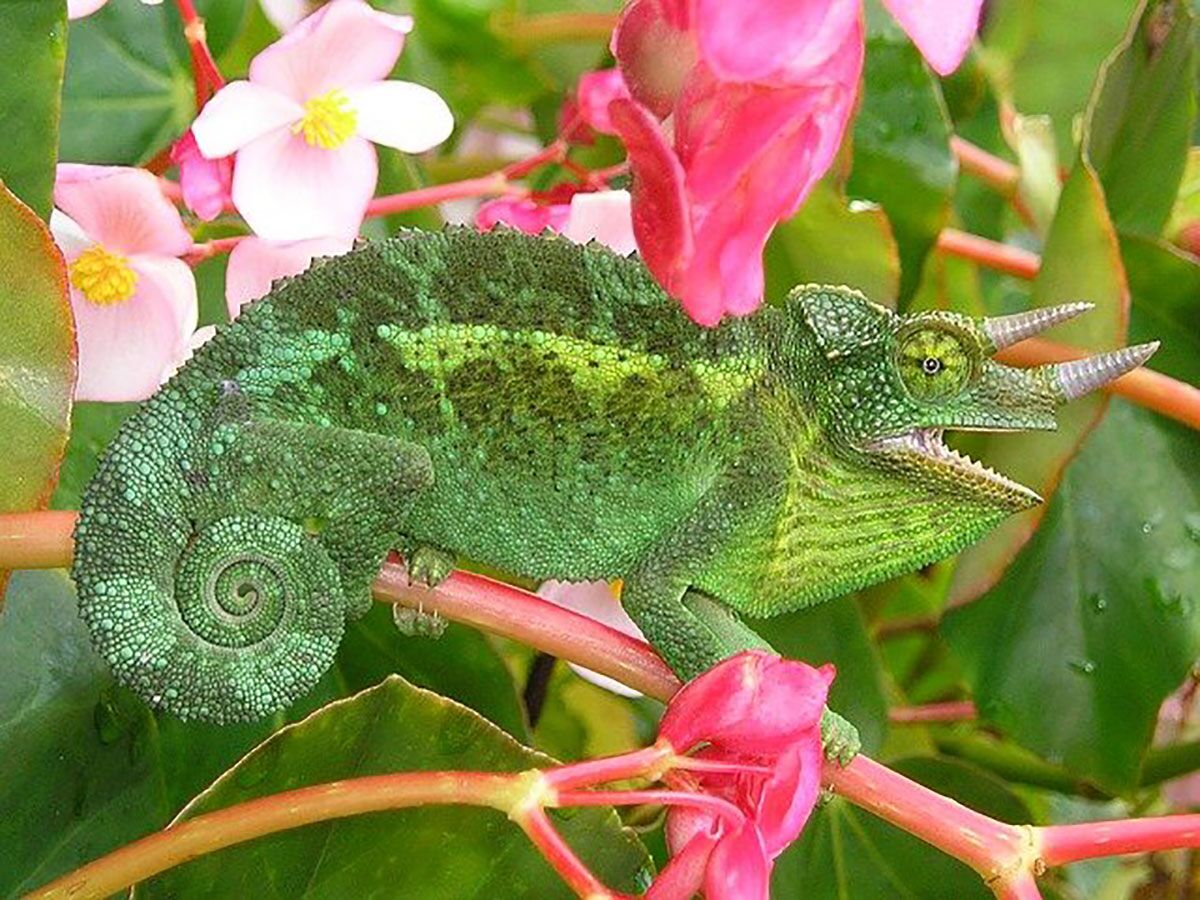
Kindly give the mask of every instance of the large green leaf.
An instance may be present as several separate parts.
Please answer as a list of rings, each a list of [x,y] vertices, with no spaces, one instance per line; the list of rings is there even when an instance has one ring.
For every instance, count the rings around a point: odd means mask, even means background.
[[[1182,681],[1200,651],[1200,492],[1200,442],[1194,433],[1121,401],[1113,407],[1068,470],[1040,529],[994,588],[976,602],[952,612],[943,622],[943,633],[963,659],[982,717],[1043,757],[1116,792],[1134,788],[1161,701]]]
[[[853,168],[846,188],[850,196],[878,202],[886,212],[899,247],[901,275],[900,298],[906,302],[918,285],[924,260],[948,220],[957,167],[948,145],[952,130],[940,89],[913,45],[893,29],[873,29],[867,41],[863,95],[853,128]]]
[[[1042,267],[1034,283],[1031,306],[1038,307],[1085,299],[1097,304],[1095,310],[1053,331],[1052,339],[1088,348],[1107,349],[1122,343],[1128,306],[1128,292],[1117,239],[1104,202],[1104,193],[1095,172],[1081,159],[1064,186],[1057,211],[1044,247]],[[971,455],[982,456],[991,467],[1048,496],[1065,465],[1104,410],[1105,398],[1097,394],[1076,400],[1058,410],[1058,430],[1050,432],[990,436],[971,445]],[[964,602],[979,595],[1001,575],[1005,566],[1032,533],[1045,509],[1040,507],[1007,520],[986,539],[963,554],[951,590],[951,603]]]
[[[764,258],[766,273],[766,296],[778,301],[795,285],[807,283],[845,284],[858,289],[877,302],[894,307],[899,293],[900,269],[897,247],[887,218],[876,205],[858,203],[850,206],[835,186],[827,180],[817,184],[797,215],[777,226],[767,245]]]
[[[64,0],[0,0],[0,105],[0,132],[8,137],[0,147],[0,177],[12,191],[44,219],[49,216],[58,142],[60,99],[66,46],[66,13]]]
[[[815,813],[798,842],[779,858],[772,883],[772,897],[810,897],[834,900],[865,898],[984,898],[992,896],[977,873],[954,858],[837,797]],[[1028,822],[1029,812],[1004,784],[976,767],[946,758],[916,757],[891,763],[896,770],[979,811],[1010,822]]]
[[[433,806],[332,821],[277,834],[191,861],[146,883],[135,893],[145,897],[174,897],[201,894],[271,897],[343,897],[348,895],[435,898],[488,897],[567,897],[572,895],[519,830],[499,812],[475,808]],[[300,786],[375,774],[433,770],[518,771],[547,764],[549,759],[520,745],[464,707],[393,677],[345,702],[335,704],[278,733],[223,776],[184,811],[183,818]],[[555,818],[564,836],[603,881],[620,890],[634,890],[644,879],[649,856],[634,836],[621,828],[612,811],[591,808]]]
[[[1162,345],[1152,361],[1153,367],[1195,385],[1200,383],[1200,305],[1200,266],[1196,258],[1163,241],[1136,237],[1121,237],[1121,253],[1127,271],[1133,306],[1129,335],[1130,343],[1160,340]]]
[[[31,888],[163,825],[189,800],[286,721],[282,714],[259,722],[225,726],[181,722],[165,715],[152,715],[142,701],[114,685],[105,665],[93,651],[77,610],[71,583],[61,572],[16,572],[0,625],[0,808],[8,813],[0,822],[4,864],[0,866],[0,897]],[[287,711],[286,720],[297,720],[322,704],[376,682],[395,670],[471,703],[515,734],[523,734],[524,722],[508,672],[484,635],[452,626],[442,641],[422,641],[397,635],[387,609],[382,606],[364,620],[350,624],[334,668],[313,691]]]
[[[0,456],[0,512],[38,508],[47,501],[54,486],[67,437],[67,423],[75,377],[75,343],[64,262],[43,222],[0,183],[0,307],[4,315],[4,325],[0,332],[0,430],[4,434],[3,452]],[[0,598],[3,594],[4,575],[0,572]]]
[[[1087,155],[1102,181],[1113,221],[1119,231],[1158,236],[1173,206],[1191,142],[1196,106],[1197,59],[1195,17],[1184,0],[1145,0],[1121,44],[1105,64],[1084,119],[1084,139]]]

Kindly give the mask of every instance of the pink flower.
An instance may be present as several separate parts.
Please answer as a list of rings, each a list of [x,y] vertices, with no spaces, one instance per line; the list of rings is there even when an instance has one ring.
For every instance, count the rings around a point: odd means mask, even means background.
[[[697,322],[713,326],[726,314],[743,315],[759,307],[763,292],[762,250],[775,224],[793,215],[832,163],[853,110],[862,69],[863,29],[861,0],[766,0],[754,3],[730,3],[723,0],[635,0],[626,8],[611,44],[633,99],[612,100],[605,109],[627,148],[634,175],[634,226],[642,256],[651,272]],[[981,1],[892,0],[888,5],[940,71],[950,71],[965,55],[976,26]]]
[[[568,203],[540,204],[528,198],[502,198],[483,204],[476,214],[476,226],[482,230],[489,230],[499,222],[529,234],[537,234],[548,228],[559,232],[576,243],[586,243],[591,240],[604,244],[619,254],[628,255],[636,249],[631,212],[631,197],[627,191],[575,192]]]
[[[576,113],[582,121],[596,131],[605,134],[617,133],[608,112],[609,104],[614,100],[631,96],[619,69],[608,69],[586,73],[580,77],[576,92]]]
[[[239,240],[230,253],[226,271],[226,294],[228,315],[232,321],[245,304],[268,293],[274,280],[304,272],[316,257],[341,255],[351,248],[354,239],[346,237],[329,237],[290,242],[274,242],[252,236]]]
[[[722,799],[740,814],[739,819],[697,806],[671,806],[667,818],[667,836],[673,857],[647,895],[656,900],[692,896],[702,885],[708,898],[766,898],[773,861],[797,838],[813,810],[819,790],[822,761],[820,721],[829,685],[835,675],[832,666],[816,668],[762,651],[748,651],[724,661],[686,685],[670,702],[658,734],[681,753],[701,744],[706,745],[695,757],[710,763],[721,763],[726,771],[677,771],[668,776],[676,790],[686,789]]]
[[[172,377],[193,357],[196,350],[215,337],[217,329],[215,325],[207,325],[199,328],[188,339],[181,355],[168,363],[160,377],[160,382],[164,383]]]
[[[58,165],[50,229],[68,264],[71,302],[77,329],[79,373],[76,396],[80,400],[124,401],[145,399],[157,388],[164,370],[182,355],[197,324],[196,284],[189,266],[178,258],[192,248],[192,239],[174,206],[164,198],[153,175],[140,169],[69,164]]]
[[[219,215],[231,201],[230,193],[233,171],[233,157],[209,159],[201,154],[190,128],[171,148],[171,159],[179,169],[179,180],[184,203],[202,220],[211,221]]]
[[[232,188],[233,203],[257,234],[273,240],[291,241],[332,235],[351,236],[356,233],[377,182],[377,159],[371,141],[412,153],[424,151],[446,140],[454,124],[445,101],[428,88],[404,81],[386,80],[412,27],[412,18],[376,12],[362,0],[333,0],[252,59],[248,80],[227,84],[206,105],[191,128],[201,152],[211,160],[236,154]]]

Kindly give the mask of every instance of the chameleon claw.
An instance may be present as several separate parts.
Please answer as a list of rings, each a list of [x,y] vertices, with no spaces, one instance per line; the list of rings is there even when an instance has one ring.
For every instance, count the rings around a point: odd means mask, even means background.
[[[822,743],[826,759],[844,766],[848,765],[861,750],[861,740],[857,729],[848,721],[827,707],[823,711],[820,726]]]

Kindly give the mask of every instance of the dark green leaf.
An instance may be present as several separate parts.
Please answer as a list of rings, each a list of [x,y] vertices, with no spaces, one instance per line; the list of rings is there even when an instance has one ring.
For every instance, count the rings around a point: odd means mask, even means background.
[[[1135,237],[1122,237],[1121,250],[1128,276],[1133,305],[1129,337],[1130,342],[1161,340],[1163,344],[1152,361],[1153,367],[1192,384],[1200,384],[1200,283],[1200,266],[1195,258],[1164,242]]]
[[[60,101],[65,56],[66,20],[65,3],[60,0],[0,0],[0,111],[0,132],[7,136],[0,148],[0,177],[10,190],[45,220],[49,216],[58,144]]]
[[[853,126],[854,165],[846,188],[850,196],[879,202],[890,220],[899,249],[901,281],[899,297],[905,303],[918,285],[924,260],[948,219],[957,168],[949,148],[950,124],[938,85],[911,43],[890,33],[875,33],[868,39],[862,102]]]
[[[474,808],[433,806],[321,823],[267,837],[204,857],[167,872],[138,889],[138,897],[173,897],[201,893],[271,897],[333,897],[379,895],[394,897],[568,897],[570,892],[517,829],[498,812]],[[465,708],[394,677],[346,702],[336,704],[277,734],[222,777],[184,812],[184,818],[302,785],[400,771],[453,770],[516,771],[547,764],[547,758],[528,750]],[[637,888],[649,858],[633,834],[622,830],[611,811],[592,809],[557,818],[563,835],[608,885],[626,891]]]
[[[1116,792],[1134,788],[1161,700],[1179,684],[1200,652],[1200,618],[1195,613],[1200,594],[1200,440],[1191,432],[1123,402],[1117,402],[1069,468],[1040,529],[995,587],[979,600],[948,615],[942,631],[964,661],[983,718],[1050,761]]]
[[[70,436],[63,459],[59,481],[50,505],[56,509],[78,509],[84,488],[96,470],[101,453],[115,435],[121,424],[138,406],[134,403],[115,403],[84,402],[75,404],[71,414]]]
[[[1147,0],[1140,9],[1122,43],[1106,63],[1084,118],[1085,149],[1103,184],[1112,218],[1119,231],[1158,236],[1173,206],[1189,148],[1196,111],[1196,35],[1194,15],[1185,0]]]

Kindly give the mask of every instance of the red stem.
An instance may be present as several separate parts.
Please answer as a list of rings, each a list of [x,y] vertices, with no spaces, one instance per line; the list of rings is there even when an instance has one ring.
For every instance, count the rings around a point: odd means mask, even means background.
[[[889,710],[889,721],[898,724],[910,724],[967,721],[972,720],[978,715],[973,701],[951,701],[949,702],[933,703],[910,707],[899,707]]]
[[[937,247],[948,254],[972,260],[981,265],[1025,279],[1030,280],[1036,276],[1040,268],[1040,257],[1030,251],[984,238],[952,228],[942,229],[937,240]]]
[[[1190,814],[1137,819],[1048,826],[1037,829],[1040,839],[1041,858],[1046,865],[1055,866],[1086,859],[1132,853],[1142,853],[1183,848],[1200,848],[1200,814]]]
[[[656,779],[666,763],[674,758],[674,750],[664,742],[640,750],[615,756],[604,757],[561,766],[546,772],[546,782],[556,791],[567,791],[582,786],[643,777]]]
[[[598,880],[558,833],[542,808],[535,807],[515,813],[512,817],[522,828],[531,840],[564,881],[582,898],[597,900],[616,896],[603,883]]]
[[[623,791],[617,790],[585,790],[560,792],[557,797],[557,805],[563,807],[586,806],[626,806],[646,804],[666,806],[686,806],[709,811],[715,816],[723,818],[732,826],[736,827],[746,819],[744,813],[729,801],[709,794],[676,790],[660,790],[648,789]]]
[[[194,245],[182,258],[190,265],[194,266],[203,261],[217,255],[231,251],[235,246],[250,235],[237,235],[228,237],[215,239]]]
[[[224,80],[215,62],[207,45],[204,21],[198,14],[192,0],[176,0],[176,5],[184,26],[184,34],[191,53],[197,112],[201,109],[210,97],[225,84]]]

